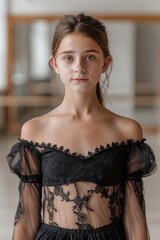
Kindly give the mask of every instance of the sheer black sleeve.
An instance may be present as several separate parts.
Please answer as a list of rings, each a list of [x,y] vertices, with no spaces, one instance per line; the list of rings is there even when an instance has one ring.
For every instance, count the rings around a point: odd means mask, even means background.
[[[148,176],[152,174],[156,171],[157,167],[154,154],[150,146],[146,144],[144,140],[131,145],[129,152],[129,156],[126,167],[126,173],[125,194],[124,217],[124,223],[127,239],[128,240],[145,240],[149,239],[149,237],[146,220],[145,212],[145,208],[144,193],[142,177]]]
[[[34,240],[40,224],[41,220],[41,185],[40,162],[40,154],[38,150],[33,146],[28,143],[29,142],[20,141],[12,147],[10,152],[7,157],[8,164],[12,172],[16,174],[20,178],[19,189],[19,201],[15,217],[15,224],[13,236],[13,240],[19,240],[21,239],[26,240],[31,239],[29,240]]]

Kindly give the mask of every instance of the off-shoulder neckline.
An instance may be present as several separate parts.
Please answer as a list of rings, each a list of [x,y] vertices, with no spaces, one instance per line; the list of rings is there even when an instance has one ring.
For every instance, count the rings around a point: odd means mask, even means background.
[[[130,145],[141,144],[145,142],[146,140],[147,139],[143,138],[140,140],[127,139],[120,142],[114,141],[113,140],[110,144],[108,143],[107,143],[103,145],[100,144],[98,148],[97,146],[93,151],[88,151],[88,154],[86,155],[76,152],[71,151],[71,149],[70,148],[66,148],[62,145],[47,143],[43,142],[41,143],[37,142],[30,140],[32,141],[25,140],[27,139],[18,138],[19,142],[23,143],[22,144],[34,146],[36,148],[41,148],[44,150],[40,151],[39,152],[39,153],[43,153],[45,150],[46,149],[52,149],[65,154],[68,155],[81,159],[87,159],[99,153],[109,149],[119,148],[123,148],[128,146]],[[38,152],[38,149],[37,150]]]

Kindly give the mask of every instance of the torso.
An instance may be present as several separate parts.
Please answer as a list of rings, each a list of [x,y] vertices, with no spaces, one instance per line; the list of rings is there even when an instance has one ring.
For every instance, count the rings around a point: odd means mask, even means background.
[[[130,143],[126,139],[142,139],[141,130],[137,122],[133,120],[117,115],[105,109],[93,113],[82,119],[70,114],[65,114],[56,109],[51,112],[42,116],[31,120],[24,125],[21,137],[29,141],[38,142],[34,144],[31,142],[31,150],[34,145],[40,152],[40,160],[42,179],[42,183],[44,190],[44,222],[50,225],[71,229],[76,229],[80,228],[84,229],[97,228],[109,225],[121,217],[121,199],[123,191],[123,184],[125,177]],[[97,147],[101,151],[94,151]],[[126,143],[121,145],[122,141]],[[109,148],[106,144],[110,144]],[[89,151],[92,153],[90,157]],[[81,153],[81,157],[77,156]],[[70,221],[66,221],[69,217]],[[24,145],[27,144],[24,140]],[[46,144],[39,144],[44,142]],[[52,146],[56,144],[56,147]],[[58,147],[63,146],[63,148]]]

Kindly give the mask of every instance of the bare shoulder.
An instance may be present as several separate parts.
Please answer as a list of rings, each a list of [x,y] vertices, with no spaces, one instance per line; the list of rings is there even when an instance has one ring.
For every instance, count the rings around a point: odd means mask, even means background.
[[[33,140],[33,141],[38,139],[40,134],[41,134],[42,130],[46,124],[47,118],[46,120],[46,115],[45,115],[31,119],[24,123],[21,129],[21,138],[29,141],[32,140]]]
[[[130,139],[132,138],[134,140],[141,140],[143,137],[143,131],[141,125],[136,120],[129,118],[121,116],[118,116],[117,114],[116,120],[116,124],[122,133],[124,138],[126,139]]]

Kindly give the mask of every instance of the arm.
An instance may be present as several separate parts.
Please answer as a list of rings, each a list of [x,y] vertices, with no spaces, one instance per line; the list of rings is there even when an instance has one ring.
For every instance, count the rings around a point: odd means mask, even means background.
[[[38,183],[28,183],[20,182],[20,197],[16,215],[15,220],[15,224],[13,234],[13,240],[17,240],[21,239],[26,240],[34,240],[39,228],[41,219],[40,214],[41,205],[40,202],[40,188]]]
[[[126,177],[124,195],[124,226],[126,234],[127,240],[148,240],[149,238],[145,212],[145,204],[143,190],[143,184],[142,177],[145,177],[155,172],[156,166],[155,157],[151,148],[144,142],[143,138],[143,134],[141,126],[136,122],[132,120],[127,123],[126,131],[128,136],[132,136],[133,140],[135,140],[135,144],[129,146],[129,153],[128,158],[126,164]]]
[[[145,210],[143,192],[143,184],[142,179],[138,178],[140,179],[131,179],[126,181],[125,192],[125,197],[124,216],[124,226],[126,234],[127,240],[145,240],[149,239],[147,225],[146,221]]]
[[[19,239],[28,240],[34,240],[40,225],[41,219],[41,184],[40,165],[40,161],[39,157],[40,157],[38,150],[32,146],[27,142],[21,141],[15,145],[11,150],[11,151],[7,157],[8,162],[12,172],[18,175],[20,179],[19,190],[19,201],[16,213],[15,220],[15,224],[13,234],[13,240],[21,240]]]

